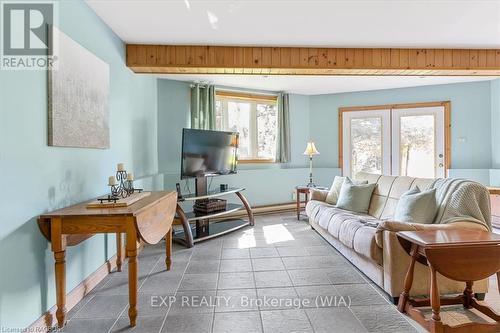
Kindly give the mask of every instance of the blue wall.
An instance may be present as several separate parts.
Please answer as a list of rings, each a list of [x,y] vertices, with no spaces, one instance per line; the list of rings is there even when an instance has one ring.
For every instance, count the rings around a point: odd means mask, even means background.
[[[492,147],[492,168],[490,171],[490,184],[494,186],[500,187],[500,78],[491,82],[491,131],[492,139],[491,137]]]
[[[214,178],[212,186],[218,186],[221,182],[236,186],[242,186],[247,188],[246,195],[252,205],[265,205],[288,202],[292,201],[292,193],[295,185],[304,183],[308,180],[307,158],[302,154],[306,143],[309,139],[309,97],[301,95],[290,95],[291,156],[291,162],[284,164],[258,165],[254,164],[248,165],[240,164],[238,174],[229,176]],[[181,133],[183,127],[189,126],[189,102],[190,90],[189,83],[184,82],[158,79],[158,132],[159,170],[164,176],[165,189],[175,189],[175,183],[180,182]],[[324,182],[329,183],[331,178],[339,172],[335,170],[331,171],[318,171],[318,182],[322,182],[319,175],[327,173]],[[190,181],[189,186],[190,190],[194,191],[194,185]],[[184,180],[181,186],[186,192],[187,188]]]
[[[492,155],[492,168],[500,168],[500,78],[491,82],[491,127]]]
[[[308,176],[307,160],[302,154],[305,143],[310,139],[314,140],[321,154],[314,159],[315,175],[318,184],[328,186],[333,176],[340,173],[338,162],[338,108],[344,106],[355,106],[400,103],[411,103],[437,101],[451,101],[452,143],[452,168],[449,176],[469,178],[487,184],[493,182],[490,175],[496,173],[492,168],[493,159],[500,161],[500,146],[492,138],[495,134],[495,122],[500,123],[500,112],[495,104],[500,105],[500,80],[489,81],[360,92],[309,96],[292,95],[290,100],[292,161],[287,164],[259,165],[241,165],[238,175],[214,178],[215,187],[221,182],[247,187],[247,194],[252,204],[259,205],[287,202],[291,200],[291,193],[295,185],[304,183]],[[159,130],[160,172],[164,173],[165,188],[175,188],[175,183],[179,181],[180,133],[181,127],[189,125],[189,83],[159,79],[158,87],[159,103]]]
[[[345,106],[359,106],[384,104],[441,101],[451,101],[451,114],[452,156],[451,169],[491,169],[491,114],[490,81],[481,82],[428,86],[408,88],[312,96],[310,101],[311,111],[310,130],[312,138],[316,141],[321,154],[317,159],[316,166],[327,167],[338,167],[338,108]],[[460,137],[465,138],[465,142],[458,142]]]
[[[147,187],[154,187],[158,178],[157,123],[157,83],[155,78],[137,76],[125,67],[125,57],[124,44],[95,14],[83,1],[60,1],[60,29],[110,65],[110,121],[111,149],[105,150],[47,147],[47,71],[0,71],[0,172],[2,176],[2,190],[0,194],[2,221],[0,231],[0,261],[2,265],[0,276],[0,326],[25,328],[55,304],[53,269],[53,259],[48,242],[42,236],[35,221],[38,214],[106,193],[107,176],[113,174],[117,162],[122,162],[139,177],[143,177]],[[69,248],[67,252],[67,292],[73,288],[115,253],[115,237],[96,236],[76,247]]]

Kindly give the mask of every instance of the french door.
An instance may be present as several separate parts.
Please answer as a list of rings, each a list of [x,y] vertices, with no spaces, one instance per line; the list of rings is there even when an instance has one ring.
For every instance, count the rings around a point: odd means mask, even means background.
[[[342,126],[342,152],[341,156],[344,175],[352,176],[361,171],[391,175],[397,175],[427,178],[446,177],[447,158],[446,154],[450,147],[445,147],[447,142],[446,121],[447,104],[433,103],[429,106],[402,107],[398,106],[381,109],[373,109],[365,108],[361,111],[351,110],[341,110]]]
[[[397,175],[428,178],[436,178],[445,177],[445,145],[444,108],[442,106],[438,107],[410,108],[392,110],[392,174]]]

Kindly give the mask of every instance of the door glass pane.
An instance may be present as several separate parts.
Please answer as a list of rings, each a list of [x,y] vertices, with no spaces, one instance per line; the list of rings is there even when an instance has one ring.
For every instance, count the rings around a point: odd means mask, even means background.
[[[382,174],[382,117],[368,117],[366,118],[355,118],[351,119],[351,175],[354,176],[361,171]]]
[[[228,122],[228,130],[230,131],[239,132],[239,140],[238,155],[240,159],[248,158],[251,156],[250,137],[250,103],[228,101],[228,110],[227,114]]]
[[[258,149],[257,154],[258,158],[274,158],[276,151],[277,125],[277,109],[275,105],[269,104],[257,104],[257,113],[258,145]]]
[[[417,116],[404,116],[400,117],[400,175],[414,177],[435,178],[435,122],[434,115],[419,115]]]

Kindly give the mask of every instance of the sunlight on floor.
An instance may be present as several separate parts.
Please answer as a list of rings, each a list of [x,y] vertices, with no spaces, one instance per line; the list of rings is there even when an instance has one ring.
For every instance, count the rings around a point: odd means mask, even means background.
[[[244,248],[256,247],[256,240],[254,236],[252,235],[245,235],[238,238],[238,248],[242,249],[243,248]]]
[[[264,235],[267,244],[271,244],[279,242],[291,241],[295,240],[295,239],[285,226],[282,224],[275,224],[277,225],[273,225],[265,226],[263,227]]]
[[[262,233],[255,233],[254,229],[248,230],[244,232],[241,236],[237,238],[237,247],[241,249],[246,248],[251,248],[261,246],[263,242],[268,245],[272,244],[281,243],[287,242],[295,240],[295,238],[286,227],[285,225],[281,224],[274,224],[272,225],[267,225],[262,227]]]

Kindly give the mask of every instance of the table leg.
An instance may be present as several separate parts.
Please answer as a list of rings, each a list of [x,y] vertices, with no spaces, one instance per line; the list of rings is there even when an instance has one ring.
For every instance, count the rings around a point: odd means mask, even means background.
[[[166,245],[166,257],[165,262],[167,270],[170,270],[172,262],[172,226],[169,231],[167,233],[165,237]]]
[[[297,216],[297,220],[300,220],[300,193],[297,189],[296,194],[296,206]]]
[[[57,309],[56,312],[56,316],[59,328],[61,328],[65,325],[66,311],[66,292],[65,269],[65,249],[66,247],[65,240],[62,235],[62,222],[61,218],[53,218],[51,222],[51,238],[52,250],[54,254],[55,264],[55,276],[56,298]]]
[[[413,281],[415,263],[418,256],[418,245],[412,244],[410,252],[410,263],[405,277],[404,288],[400,295],[398,305],[398,309],[401,313],[405,313],[405,308],[409,298],[409,293],[411,289]]]
[[[497,272],[497,285],[499,293],[500,293],[500,272]]]
[[[57,308],[56,312],[56,316],[58,323],[58,327],[61,328],[65,325],[66,309],[66,297],[65,265],[65,251],[60,251],[58,252],[54,252],[55,264],[56,295]]]
[[[464,294],[463,303],[464,308],[468,309],[472,308],[472,306],[473,290],[472,292],[473,281],[467,281],[466,283],[466,287],[463,294]]]
[[[117,264],[117,271],[120,272],[122,271],[122,261],[123,263],[122,256],[122,238],[121,233],[116,233],[116,237],[117,253],[116,266]]]
[[[128,313],[130,321],[130,326],[136,326],[137,310],[137,284],[138,280],[137,273],[137,232],[135,227],[134,218],[127,218],[126,237],[126,249],[127,255],[129,259],[128,263],[129,291],[129,308]]]
[[[440,295],[437,280],[437,272],[431,264],[429,263],[431,285],[430,283],[430,302],[432,310],[431,331],[433,333],[440,333],[443,331],[442,324],[440,316]]]

